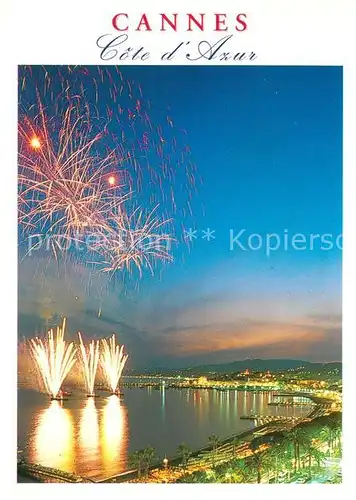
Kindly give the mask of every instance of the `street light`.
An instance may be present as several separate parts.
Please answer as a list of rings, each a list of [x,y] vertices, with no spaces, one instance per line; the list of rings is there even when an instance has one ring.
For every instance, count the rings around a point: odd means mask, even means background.
[[[168,483],[168,472],[167,474],[168,468],[168,460],[166,456],[165,457],[163,460],[163,464],[165,471],[165,483]]]

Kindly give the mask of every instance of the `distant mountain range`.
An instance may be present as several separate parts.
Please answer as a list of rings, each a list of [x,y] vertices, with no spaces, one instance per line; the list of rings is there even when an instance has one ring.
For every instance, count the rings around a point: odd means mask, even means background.
[[[163,368],[155,368],[143,370],[148,373],[165,373],[163,374],[182,372],[195,374],[218,373],[228,373],[239,372],[248,369],[252,371],[265,371],[270,370],[271,372],[284,371],[291,369],[296,369],[300,368],[311,372],[328,371],[335,369],[342,369],[342,362],[330,362],[326,363],[305,361],[306,360],[282,359],[246,359],[223,364],[217,364],[203,365],[177,369]]]

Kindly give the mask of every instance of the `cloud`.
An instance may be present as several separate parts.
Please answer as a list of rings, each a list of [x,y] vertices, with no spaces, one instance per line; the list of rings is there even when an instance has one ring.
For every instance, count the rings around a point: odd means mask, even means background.
[[[340,305],[335,302],[312,301],[308,303],[304,297],[292,300],[288,297],[275,295],[271,297],[264,295],[249,297],[232,297],[231,292],[229,297],[216,295],[207,297],[202,297],[193,304],[170,309],[170,317],[164,316],[161,329],[157,328],[153,339],[156,345],[155,350],[159,356],[169,358],[172,363],[178,357],[181,364],[189,360],[199,363],[204,362],[222,362],[249,357],[301,357],[305,359],[317,361],[341,359],[341,335],[342,329]]]
[[[180,358],[180,365],[192,360],[196,363],[211,362],[215,363],[231,361],[248,357],[276,358],[280,357],[287,358],[299,358],[317,361],[341,360],[341,328],[325,328],[321,326],[281,323],[252,323],[226,327],[192,328],[166,333],[157,344],[155,351],[159,356],[167,359]]]
[[[64,315],[67,319],[67,334],[69,339],[75,339],[78,331],[88,338],[101,338],[115,333],[120,343],[125,345],[128,352],[132,355],[130,361],[131,366],[142,364],[151,357],[150,348],[147,342],[143,331],[130,324],[131,311],[132,305],[122,292],[120,285],[111,288],[106,276],[95,274],[80,264],[68,262],[64,263],[49,261],[42,257],[33,257],[21,263],[19,270],[18,312],[18,332],[20,340],[34,335],[43,333],[50,326],[59,324]]]
[[[95,274],[78,263],[55,263],[39,256],[24,261],[19,268],[19,335],[27,337],[42,331],[55,316],[67,316],[68,334],[74,336],[79,329],[87,338],[107,336],[116,333],[120,342],[125,344],[130,354],[130,365],[137,366],[173,363],[184,364],[188,359],[197,362],[221,362],[248,357],[301,357],[311,360],[332,360],[341,358],[341,304],[336,300],[325,299],[321,293],[295,293],[292,297],[288,290],[271,293],[268,287],[256,291],[251,287],[244,293],[241,286],[227,290],[209,291],[207,286],[203,294],[197,281],[167,290],[158,286],[155,293],[138,293],[132,297],[127,294],[119,284],[112,286],[106,276]]]

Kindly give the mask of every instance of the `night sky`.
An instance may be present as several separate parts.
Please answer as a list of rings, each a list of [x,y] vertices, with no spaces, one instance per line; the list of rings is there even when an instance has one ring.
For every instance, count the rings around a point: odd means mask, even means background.
[[[251,357],[282,357],[324,361],[341,360],[341,250],[334,245],[330,250],[322,250],[319,240],[306,250],[280,248],[267,256],[264,245],[260,250],[230,248],[230,237],[245,229],[241,242],[246,243],[249,234],[277,233],[281,237],[302,232],[308,239],[311,234],[328,234],[334,243],[342,230],[342,69],[337,67],[213,67],[122,67],[124,77],[139,82],[152,107],[152,121],[156,110],[168,109],[177,127],[186,131],[192,158],[203,180],[193,204],[194,218],[176,222],[195,232],[189,245],[181,243],[175,253],[175,262],[153,277],[146,272],[138,287],[121,287],[119,281],[107,284],[105,275],[91,276],[91,293],[83,285],[89,270],[68,264],[60,268],[38,254],[21,261],[19,275],[19,334],[29,336],[40,327],[45,307],[68,317],[69,332],[79,329],[91,337],[115,332],[128,348],[133,365],[183,366],[208,362],[216,363]],[[92,290],[106,290],[99,300]],[[213,231],[209,242],[206,231]],[[96,316],[100,306],[101,317]]]

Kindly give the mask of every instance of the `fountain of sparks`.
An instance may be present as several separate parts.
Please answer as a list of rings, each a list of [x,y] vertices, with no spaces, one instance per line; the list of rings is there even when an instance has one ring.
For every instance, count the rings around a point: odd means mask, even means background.
[[[85,346],[80,333],[78,331],[79,343],[80,341],[81,363],[85,381],[85,385],[87,393],[87,397],[95,397],[94,388],[95,378],[97,370],[99,359],[99,341],[91,340],[88,346]]]
[[[124,355],[124,346],[117,345],[114,333],[109,340],[105,339],[102,340],[103,348],[100,359],[103,372],[107,382],[113,394],[119,394],[118,386],[122,372],[128,357],[128,355]]]
[[[72,368],[76,360],[76,349],[73,342],[67,343],[64,338],[66,323],[65,317],[61,327],[49,330],[45,339],[37,338],[30,340],[31,352],[45,387],[46,392],[50,395],[52,400],[59,400],[63,399],[61,388],[63,382]]]

